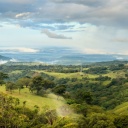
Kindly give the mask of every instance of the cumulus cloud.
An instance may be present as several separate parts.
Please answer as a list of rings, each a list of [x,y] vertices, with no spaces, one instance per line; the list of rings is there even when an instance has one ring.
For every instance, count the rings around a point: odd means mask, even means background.
[[[23,21],[18,19],[24,17],[24,20],[29,20],[30,22],[33,21],[33,25],[40,26],[41,28],[41,24],[44,23],[48,24],[59,23],[75,22],[82,23],[89,23],[97,25],[113,26],[126,27],[127,27],[128,17],[128,7],[127,9],[128,1],[126,0],[110,0],[106,1],[100,0],[4,0],[0,0],[0,19],[3,20],[7,21],[7,18],[9,22],[14,20],[15,22],[17,21],[21,25]],[[31,15],[28,13],[30,11]]]
[[[49,29],[45,29],[40,32],[45,34],[50,38],[63,39],[73,39],[71,37],[67,37],[63,35],[59,34],[57,34],[48,30]]]

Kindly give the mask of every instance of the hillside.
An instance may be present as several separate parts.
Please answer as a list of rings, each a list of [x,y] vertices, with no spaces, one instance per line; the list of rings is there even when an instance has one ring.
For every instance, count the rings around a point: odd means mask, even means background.
[[[63,107],[67,107],[65,108],[69,110],[71,109],[69,108],[67,104],[66,106],[66,102],[63,97],[59,96],[59,99],[58,96],[52,93],[49,93],[46,97],[42,97],[35,95],[34,95],[31,93],[30,92],[28,88],[26,88],[22,89],[21,93],[19,94],[18,90],[14,90],[11,94],[9,91],[4,91],[6,90],[5,87],[6,86],[0,86],[0,92],[2,92],[10,96],[20,99],[21,105],[22,107],[22,104],[25,100],[26,102],[27,107],[28,107],[33,110],[34,108],[34,106],[38,105],[39,109],[40,107],[40,112],[43,112],[43,110],[45,107],[51,109],[51,110],[54,109],[59,112],[59,114],[58,112],[59,116],[64,116],[60,109]],[[72,116],[70,115],[74,113],[67,113],[67,115],[71,114],[69,115]]]
[[[97,62],[104,62],[118,60],[128,60],[128,56],[123,55],[103,54],[86,54],[78,50],[66,47],[41,47],[36,49],[37,52],[24,52],[24,50],[30,50],[28,49],[17,49],[19,48],[13,49],[0,49],[1,55],[6,56],[7,56],[16,60],[19,62],[37,62],[47,64],[68,65],[74,65],[89,64]]]
[[[24,106],[24,102],[29,109],[34,110],[38,105],[39,113],[40,114],[46,110],[54,112],[49,118],[52,116],[53,121],[59,128],[63,123],[70,126],[74,128],[91,128],[95,127],[100,128],[105,127],[107,128],[123,128],[124,125],[128,126],[127,120],[128,112],[127,114],[128,104],[128,65],[127,61],[115,61],[111,62],[106,62],[98,63],[87,65],[48,65],[36,63],[10,63],[0,66],[2,72],[0,73],[1,77],[1,81],[0,91],[8,95],[6,96],[10,96],[20,99],[20,106]],[[55,122],[60,118],[63,118],[69,121],[59,123]],[[43,128],[47,127],[48,121]],[[58,115],[54,120],[54,115]],[[53,123],[50,128],[54,128]],[[123,122],[124,119],[127,122]],[[120,127],[118,125],[123,125]],[[8,78],[6,77],[8,74]]]
[[[0,55],[0,60],[4,60],[2,61],[6,60],[10,60],[12,58],[8,57],[7,57]]]
[[[121,105],[117,106],[115,106],[117,107],[113,109],[112,112],[119,115],[124,115],[122,114],[128,115],[128,102],[123,103]]]

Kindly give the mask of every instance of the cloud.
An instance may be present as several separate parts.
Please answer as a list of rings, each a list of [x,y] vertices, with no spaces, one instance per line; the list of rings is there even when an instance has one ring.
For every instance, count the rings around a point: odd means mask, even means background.
[[[28,17],[30,14],[30,12],[26,12],[24,13],[15,14],[17,15],[14,17],[18,18],[23,17]]]
[[[117,42],[128,43],[128,38],[115,38],[117,39],[113,39],[112,41]]]
[[[128,51],[121,51],[123,52],[119,53],[121,55],[128,55]]]
[[[16,45],[14,45],[19,47],[19,42],[29,42],[25,45],[33,44],[37,41],[39,45],[46,45],[44,44],[42,44],[42,35],[37,36],[37,30],[39,31],[43,30],[42,33],[46,35],[50,38],[63,39],[69,39],[73,38],[73,40],[65,40],[61,40],[60,46],[62,45],[74,47],[91,48],[86,50],[86,52],[91,53],[98,53],[106,51],[110,52],[114,51],[119,52],[127,50],[127,43],[121,43],[124,42],[128,42],[127,36],[128,30],[128,9],[127,4],[128,6],[128,0],[106,0],[108,1],[100,0],[0,0],[0,24],[4,26],[0,29],[2,37],[1,38],[1,42],[10,42],[11,45],[13,41]],[[48,38],[44,38],[46,44],[51,45],[58,45],[59,40],[54,40],[50,43]],[[6,24],[14,24],[11,26],[20,26],[19,29],[13,29],[16,27],[10,27]],[[20,36],[14,36],[14,32],[16,34]],[[34,36],[29,36],[32,34]],[[21,43],[20,45],[24,45]],[[102,49],[104,50],[97,50]]]
[[[65,37],[67,36],[57,34],[52,32],[47,29],[45,29],[40,32],[45,34],[50,38],[63,39],[73,39],[70,37]]]
[[[0,51],[5,52],[17,52],[30,53],[35,53],[39,51],[40,50],[30,48],[20,47],[10,47],[8,48],[0,48]]]
[[[56,3],[70,3],[81,4],[91,6],[99,6],[104,3],[102,2],[104,1],[98,0],[49,0]]]
[[[38,50],[30,48],[26,48],[20,47],[22,48],[14,48],[13,50],[21,52],[31,53],[35,53],[39,51]]]
[[[34,0],[3,0],[5,1],[1,0],[0,1],[0,2],[5,3],[11,3],[24,4],[29,4],[27,3],[31,4],[29,3],[36,1]]]
[[[103,50],[99,49],[86,48],[83,50],[83,53],[90,54],[107,54],[107,52]]]
[[[52,26],[53,23],[69,23],[74,22],[82,24],[84,23],[88,23],[98,25],[110,26],[117,27],[117,26],[122,27],[127,27],[128,19],[128,10],[127,6],[128,2],[127,0],[110,0],[106,1],[100,0],[4,0],[0,0],[0,18],[1,22],[2,20],[14,23],[17,22],[18,24],[22,24],[23,20],[19,20],[20,18],[26,20],[30,22],[33,21],[33,23],[30,27],[37,26],[41,26],[42,23],[48,24]],[[39,29],[39,27],[36,28]],[[60,28],[63,29],[63,27]]]

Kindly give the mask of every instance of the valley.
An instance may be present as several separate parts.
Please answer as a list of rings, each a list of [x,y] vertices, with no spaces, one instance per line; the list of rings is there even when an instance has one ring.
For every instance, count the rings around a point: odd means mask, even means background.
[[[32,111],[38,108],[38,116],[45,112],[45,113],[54,111],[55,113],[52,115],[56,115],[56,119],[54,121],[54,117],[50,116],[53,120],[54,124],[60,118],[64,118],[69,121],[63,124],[63,128],[71,123],[71,127],[76,128],[80,128],[78,127],[85,128],[85,124],[87,128],[91,128],[94,124],[90,121],[95,119],[96,116],[97,121],[103,121],[104,123],[99,125],[106,127],[117,127],[118,123],[117,122],[120,118],[125,120],[128,115],[128,61],[113,61],[109,62],[94,63],[87,65],[50,65],[35,63],[28,63],[10,62],[0,66],[0,71],[8,75],[3,82],[1,77],[1,81],[0,92],[5,94],[10,97],[10,96],[20,100],[20,104],[16,107],[23,107],[24,105]],[[53,128],[54,126],[53,124],[49,124],[46,120],[47,123],[39,124],[43,127],[43,125]],[[79,124],[79,121],[83,121],[83,124]],[[100,128],[97,123],[95,121],[95,125]],[[120,125],[124,126],[123,122],[120,122]],[[74,124],[75,119],[78,122]],[[6,76],[5,75],[1,73],[1,76]],[[109,122],[106,125],[106,120]],[[59,123],[57,124],[59,128]]]

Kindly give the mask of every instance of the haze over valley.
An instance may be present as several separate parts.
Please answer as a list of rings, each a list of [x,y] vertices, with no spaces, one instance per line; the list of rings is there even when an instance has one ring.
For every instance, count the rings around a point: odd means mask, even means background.
[[[38,62],[46,64],[55,64],[70,65],[68,64],[74,65],[87,64],[97,62],[115,61],[116,60],[122,61],[126,61],[128,60],[128,56],[127,55],[111,54],[93,54],[81,52],[80,50],[67,47],[53,47],[35,48],[36,49],[28,48],[15,48],[10,47],[6,48],[0,49],[0,54],[3,56],[5,56],[5,58],[2,58],[1,56],[0,61],[1,63],[5,63],[9,61],[14,62]]]

